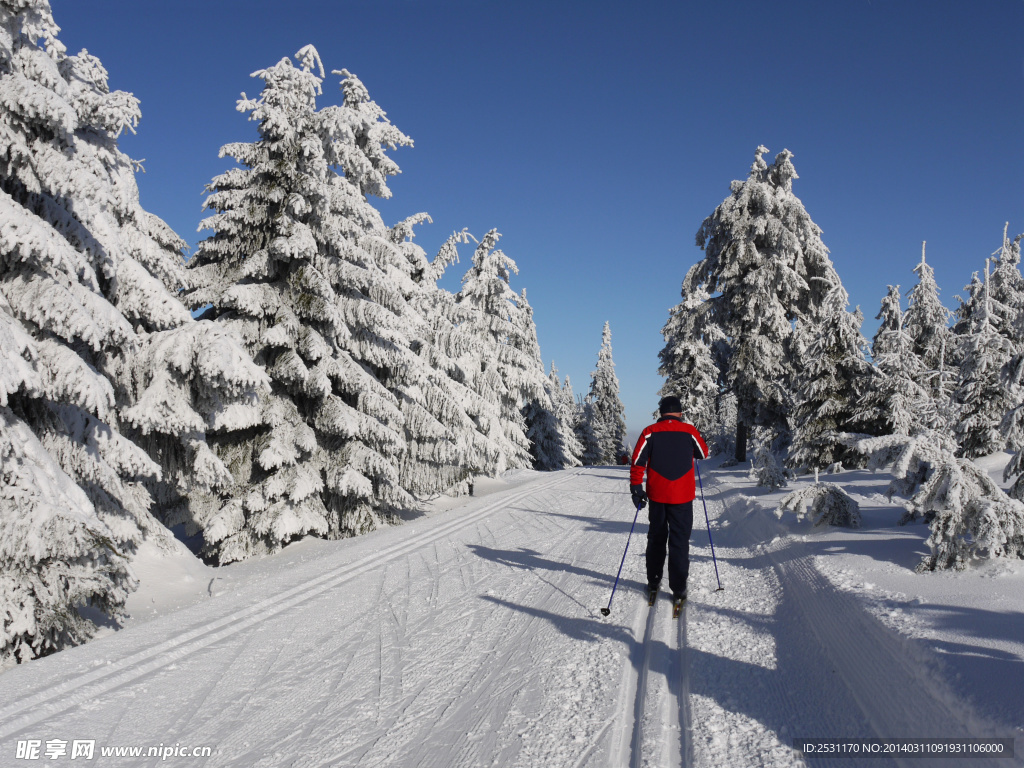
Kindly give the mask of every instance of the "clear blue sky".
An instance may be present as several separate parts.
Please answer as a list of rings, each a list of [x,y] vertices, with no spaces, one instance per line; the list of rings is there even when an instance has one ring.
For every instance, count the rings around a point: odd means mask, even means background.
[[[887,283],[911,288],[923,239],[947,307],[999,244],[1004,221],[1013,234],[1024,230],[1024,0],[934,1],[662,2],[433,0],[142,2],[138,0],[51,0],[62,39],[72,53],[85,47],[106,64],[112,86],[138,96],[144,117],[136,135],[121,140],[127,154],[147,162],[139,180],[143,203],[194,245],[205,183],[227,166],[217,155],[221,144],[251,138],[253,129],[234,107],[240,93],[258,94],[260,82],[248,76],[312,42],[328,70],[346,68],[358,75],[395,124],[416,142],[392,154],[404,172],[392,182],[393,199],[378,205],[388,224],[425,210],[435,222],[420,229],[419,242],[432,254],[452,230],[466,227],[478,237],[492,227],[504,234],[501,246],[521,267],[513,288],[527,288],[546,365],[553,359],[579,393],[587,389],[606,320],[611,322],[614,355],[631,434],[646,424],[657,400],[660,332],[687,268],[702,256],[693,239],[700,224],[728,194],[730,180],[745,178],[757,144],[795,152],[796,192],[819,227],[853,303],[864,309],[868,338]],[[338,102],[337,78],[329,75],[321,105]],[[468,263],[453,267],[452,289]]]

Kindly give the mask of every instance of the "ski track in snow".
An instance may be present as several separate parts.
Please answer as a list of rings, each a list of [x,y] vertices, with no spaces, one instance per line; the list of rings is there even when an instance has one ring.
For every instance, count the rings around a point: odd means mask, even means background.
[[[774,517],[745,508],[730,485],[708,470],[707,498],[724,592],[716,585],[699,499],[696,505],[689,600],[681,618],[673,621],[666,592],[651,610],[643,598],[646,524],[637,523],[609,619],[596,610],[606,604],[631,521],[625,468],[598,467],[545,475],[499,493],[322,550],[315,558],[238,585],[215,598],[0,674],[0,765],[10,763],[17,739],[96,739],[98,745],[207,745],[215,748],[210,758],[142,758],[131,765],[278,766],[540,766],[562,768],[653,766],[961,766],[967,761],[804,759],[789,745],[798,736],[995,735],[950,689],[922,650],[875,619],[853,595],[832,586],[794,538],[779,537]],[[126,759],[97,756],[92,765],[127,765]],[[994,768],[1017,763],[987,759],[976,764]]]
[[[709,508],[730,521],[729,528],[716,528],[716,552],[725,592],[713,593],[693,616],[692,696],[703,756],[700,765],[776,765],[849,766],[852,759],[816,757],[809,763],[790,747],[795,737],[860,737],[867,738],[969,736],[1008,736],[980,720],[947,685],[919,649],[872,617],[854,597],[837,589],[815,568],[812,556],[801,552],[801,541],[784,538],[771,513],[722,504],[729,488],[713,475],[708,491]],[[988,766],[1021,765],[1021,760],[974,759],[876,759],[859,757],[856,766]]]

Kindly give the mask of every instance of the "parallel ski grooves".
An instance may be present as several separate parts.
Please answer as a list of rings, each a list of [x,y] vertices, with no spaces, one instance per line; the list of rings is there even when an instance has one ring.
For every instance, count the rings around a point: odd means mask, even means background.
[[[631,745],[630,768],[638,768],[642,765],[643,747],[643,727],[648,675],[652,653],[653,637],[657,607],[657,600],[655,605],[649,608],[642,648],[642,662],[638,677],[636,695],[634,707],[633,730]]]
[[[816,641],[806,659],[807,667],[831,668],[869,732],[862,735],[884,738],[899,734],[932,737],[954,734],[989,735],[987,725],[975,718],[968,702],[962,702],[948,684],[930,668],[929,659],[908,639],[885,627],[852,596],[836,589],[794,541],[781,552],[769,546],[763,550],[764,563],[774,571],[788,606],[790,624],[805,627]],[[779,530],[766,515],[758,517],[756,525],[745,526],[746,544],[752,552],[758,543],[769,542]],[[955,765],[992,767],[1017,764],[1006,759],[961,757]],[[895,757],[884,763],[909,768],[946,762]],[[840,760],[820,762],[831,765],[850,761]],[[715,480],[721,494],[724,486]]]
[[[689,661],[687,642],[687,611],[684,604],[683,612],[678,620],[677,643],[677,649],[674,659],[676,670],[675,676],[678,683],[677,695],[678,701],[678,720],[677,725],[679,729],[681,764],[684,768],[689,768],[693,764],[692,719],[690,700]]]
[[[5,739],[56,714],[72,709],[81,702],[127,683],[291,608],[302,604],[365,573],[429,545],[485,518],[498,509],[505,508],[520,500],[566,481],[583,469],[539,483],[531,483],[517,493],[499,498],[475,511],[442,524],[420,538],[403,541],[383,550],[371,554],[206,624],[137,652],[118,662],[52,688],[48,688],[15,701],[0,709],[0,739]]]

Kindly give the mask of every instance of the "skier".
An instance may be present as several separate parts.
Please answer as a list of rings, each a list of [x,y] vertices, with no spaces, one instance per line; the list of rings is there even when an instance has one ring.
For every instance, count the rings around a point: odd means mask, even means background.
[[[681,400],[674,396],[666,396],[659,403],[660,420],[642,430],[633,453],[630,471],[630,491],[635,508],[641,508],[650,501],[649,518],[650,523],[646,556],[649,603],[653,605],[661,582],[668,544],[669,585],[673,594],[674,612],[678,613],[685,599],[689,565],[689,540],[693,525],[693,503],[696,493],[694,474],[694,458],[705,459],[709,454],[707,444],[694,425],[683,421]],[[645,470],[647,474],[647,492],[642,485]]]

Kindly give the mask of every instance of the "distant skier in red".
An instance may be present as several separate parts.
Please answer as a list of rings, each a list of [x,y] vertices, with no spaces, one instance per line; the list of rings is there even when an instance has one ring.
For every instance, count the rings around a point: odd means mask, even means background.
[[[694,459],[706,459],[709,453],[706,442],[694,425],[683,421],[681,400],[674,396],[666,396],[659,403],[660,420],[642,430],[633,453],[630,471],[630,490],[634,507],[641,508],[650,501],[649,517],[650,523],[646,556],[649,601],[653,601],[662,579],[667,545],[668,549],[669,584],[676,605],[685,598],[689,566],[689,540],[693,525],[693,503],[696,493]],[[645,472],[648,476],[646,493],[642,484]]]

